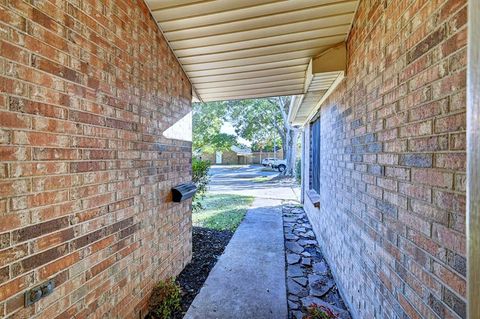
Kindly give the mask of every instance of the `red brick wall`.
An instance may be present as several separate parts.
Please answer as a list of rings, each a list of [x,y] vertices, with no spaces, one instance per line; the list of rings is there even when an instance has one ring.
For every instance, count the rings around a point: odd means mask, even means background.
[[[128,0],[100,1],[91,0],[75,1],[0,1],[0,317],[28,318],[41,314],[43,318],[84,318],[90,314],[94,317],[127,317],[136,318],[148,299],[152,286],[161,279],[178,273],[190,258],[191,250],[190,202],[175,204],[170,201],[170,186],[191,179],[191,143],[165,139],[162,132],[190,111],[191,87],[142,1]],[[52,295],[25,309],[23,292],[53,277],[57,286]]]
[[[314,208],[306,199],[306,207],[324,251],[355,317],[360,318],[466,318],[465,199],[465,153],[466,19],[466,0],[363,0],[360,4],[347,44],[349,53],[346,78],[321,107],[321,210]]]

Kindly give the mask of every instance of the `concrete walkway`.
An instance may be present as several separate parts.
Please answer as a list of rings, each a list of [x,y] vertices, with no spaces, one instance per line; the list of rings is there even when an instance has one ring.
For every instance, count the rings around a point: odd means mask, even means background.
[[[224,253],[210,273],[203,287],[194,300],[184,318],[189,319],[240,319],[245,318],[270,319],[287,319],[287,307],[285,277],[285,265],[283,227],[281,208],[281,201],[257,198],[241,224],[227,246]]]

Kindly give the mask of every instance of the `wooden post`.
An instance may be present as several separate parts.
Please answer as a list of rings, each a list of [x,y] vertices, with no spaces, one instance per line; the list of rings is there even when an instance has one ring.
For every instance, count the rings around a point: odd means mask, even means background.
[[[480,1],[475,0],[468,1],[468,60],[467,83],[467,251],[468,267],[467,271],[468,301],[467,310],[469,319],[480,319],[480,203]]]

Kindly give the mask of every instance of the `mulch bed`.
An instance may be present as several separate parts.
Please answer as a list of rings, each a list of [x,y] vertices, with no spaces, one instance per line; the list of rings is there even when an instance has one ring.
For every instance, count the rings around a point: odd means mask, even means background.
[[[188,264],[176,279],[177,283],[182,287],[182,314],[181,319],[186,312],[203,285],[212,269],[233,235],[232,231],[220,231],[207,228],[197,227],[193,227],[193,254],[191,263]]]
[[[171,319],[181,319],[185,314],[206,280],[210,272],[232,237],[234,232],[228,231],[219,231],[207,228],[199,227],[193,227],[192,234],[192,260],[176,278],[176,282],[180,285],[182,292],[181,305],[182,311],[174,315]],[[150,318],[155,318],[150,314]]]

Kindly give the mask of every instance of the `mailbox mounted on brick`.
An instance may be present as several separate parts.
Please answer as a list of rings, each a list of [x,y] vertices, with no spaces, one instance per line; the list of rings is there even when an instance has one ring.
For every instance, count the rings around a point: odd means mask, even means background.
[[[173,202],[180,202],[190,198],[194,196],[197,190],[197,188],[194,183],[190,182],[191,183],[183,183],[176,186],[172,188],[172,196]]]

